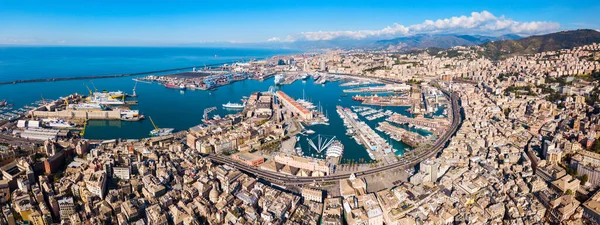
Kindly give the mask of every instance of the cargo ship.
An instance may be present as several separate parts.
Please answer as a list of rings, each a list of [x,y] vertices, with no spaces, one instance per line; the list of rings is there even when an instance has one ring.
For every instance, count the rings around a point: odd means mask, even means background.
[[[233,103],[229,102],[226,104],[222,104],[223,108],[232,109],[243,109],[245,107],[245,103],[243,104],[237,103]]]
[[[165,87],[172,89],[185,89],[185,85],[177,85],[172,83],[169,83],[165,84]]]

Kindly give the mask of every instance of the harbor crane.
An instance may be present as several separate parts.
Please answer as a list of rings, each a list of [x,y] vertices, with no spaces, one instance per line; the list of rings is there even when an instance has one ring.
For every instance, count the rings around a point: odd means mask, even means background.
[[[93,95],[93,91],[89,88],[89,86],[84,83],[84,85],[87,89],[91,97]]]
[[[90,80],[90,82],[92,85],[92,86],[97,93],[98,91],[98,90],[94,84],[93,81]]]
[[[159,131],[159,127],[156,126],[152,119],[153,118],[149,116],[149,118],[153,126],[156,131]]]
[[[136,90],[136,89],[138,82],[136,79],[135,82],[132,92],[133,92],[131,96],[133,97],[137,97]]]

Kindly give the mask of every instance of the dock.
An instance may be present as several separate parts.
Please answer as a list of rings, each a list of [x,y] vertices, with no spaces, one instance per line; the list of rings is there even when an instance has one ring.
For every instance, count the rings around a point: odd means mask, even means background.
[[[415,148],[427,141],[426,138],[414,132],[409,131],[395,126],[387,122],[380,122],[378,127],[376,129],[389,135],[393,140],[400,141],[414,148]]]
[[[397,159],[392,151],[392,146],[384,139],[375,132],[370,126],[363,122],[359,120],[357,114],[353,112],[347,108],[343,108],[337,105],[336,110],[344,122],[344,125],[351,129],[355,130],[355,134],[354,138],[361,144],[367,148],[367,151],[372,160],[381,160],[388,164],[395,162]],[[385,157],[389,155],[389,152],[394,157]]]

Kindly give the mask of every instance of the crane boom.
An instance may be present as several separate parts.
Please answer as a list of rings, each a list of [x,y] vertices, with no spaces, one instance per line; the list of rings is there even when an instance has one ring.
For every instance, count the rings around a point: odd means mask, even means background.
[[[152,124],[155,129],[155,130],[159,130],[159,129],[155,124],[150,116],[149,117],[149,118]]]
[[[93,93],[91,89],[90,90],[89,86],[84,83],[84,85],[87,89],[89,92],[90,96],[94,94]]]

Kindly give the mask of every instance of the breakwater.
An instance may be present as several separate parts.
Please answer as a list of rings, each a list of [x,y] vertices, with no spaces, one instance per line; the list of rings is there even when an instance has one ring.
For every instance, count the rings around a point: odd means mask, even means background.
[[[76,80],[100,79],[115,78],[145,75],[170,72],[181,70],[188,70],[192,69],[196,67],[212,67],[217,66],[219,67],[225,64],[235,63],[237,61],[232,61],[230,62],[218,63],[214,64],[197,66],[190,66],[184,67],[159,70],[148,71],[135,73],[117,74],[107,75],[100,75],[82,76],[70,77],[48,78],[27,79],[8,81],[4,81],[0,82],[0,85],[16,84],[23,83],[29,83],[50,82]]]

